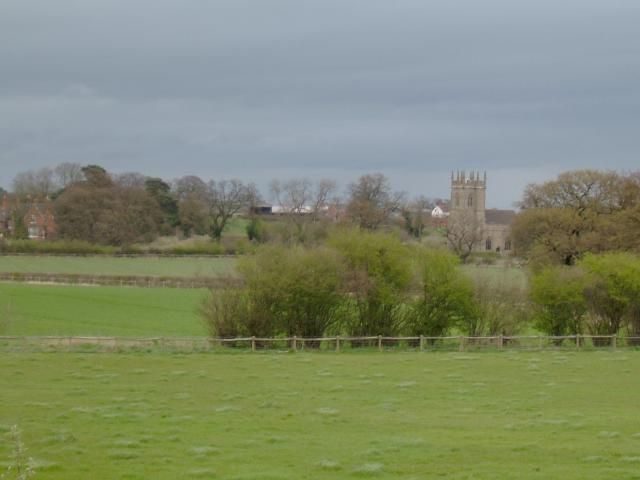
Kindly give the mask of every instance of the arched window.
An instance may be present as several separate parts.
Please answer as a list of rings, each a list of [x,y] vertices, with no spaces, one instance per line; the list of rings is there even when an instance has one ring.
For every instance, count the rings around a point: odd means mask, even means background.
[[[467,205],[468,207],[472,207],[473,205],[473,196],[471,195],[469,195],[467,201]]]
[[[485,248],[487,251],[491,251],[492,249],[492,243],[490,238],[487,238],[485,244]]]
[[[509,240],[507,240],[505,241],[504,250],[507,251],[511,250],[511,241]]]

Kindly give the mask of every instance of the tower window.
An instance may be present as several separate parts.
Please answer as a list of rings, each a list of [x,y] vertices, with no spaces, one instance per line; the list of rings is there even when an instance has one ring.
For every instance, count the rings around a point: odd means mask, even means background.
[[[491,251],[492,249],[492,243],[490,238],[487,238],[485,244],[485,248],[487,251]]]
[[[467,205],[468,207],[472,207],[473,205],[473,196],[471,195],[469,195],[467,201]]]

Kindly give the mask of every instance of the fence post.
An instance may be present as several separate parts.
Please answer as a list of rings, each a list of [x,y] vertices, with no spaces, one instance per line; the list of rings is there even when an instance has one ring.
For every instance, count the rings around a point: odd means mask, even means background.
[[[617,335],[612,335],[612,342],[611,340],[612,349],[614,349],[614,351],[617,347]]]
[[[419,344],[419,350],[422,351],[424,350],[424,336],[422,335],[420,335]]]
[[[464,351],[464,336],[459,336],[459,351]]]
[[[292,346],[294,353],[297,349],[297,336],[295,335],[293,337]]]
[[[378,350],[381,351],[382,351],[382,336],[380,335],[378,335]]]
[[[576,334],[576,348],[579,349],[580,347],[580,334]]]
[[[503,335],[500,335],[498,339],[499,344],[499,348],[502,349],[504,345],[504,340]]]
[[[252,336],[251,339],[251,346],[252,352],[255,352],[256,350],[256,343],[255,336]]]
[[[542,335],[538,335],[538,346],[541,351],[543,347],[543,339]]]
[[[340,352],[340,337],[338,334],[336,337],[336,352]]]

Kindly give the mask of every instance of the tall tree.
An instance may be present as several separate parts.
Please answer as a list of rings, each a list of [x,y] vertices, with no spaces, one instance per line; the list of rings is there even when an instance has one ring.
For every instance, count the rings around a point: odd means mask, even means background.
[[[201,235],[207,233],[208,189],[207,184],[197,176],[189,175],[173,181],[172,190],[173,194],[178,202],[178,217],[180,228],[186,238],[195,233]]]
[[[465,263],[473,251],[480,243],[482,239],[482,224],[475,213],[470,210],[463,210],[449,216],[446,234],[448,243],[453,251],[459,256],[463,263]]]
[[[207,184],[207,204],[210,234],[214,240],[220,241],[224,230],[230,219],[244,207],[248,207],[251,203],[253,198],[257,195],[257,190],[253,184],[246,185],[238,179],[233,180],[211,181]]]
[[[64,189],[71,185],[79,182],[84,179],[84,175],[82,171],[82,167],[80,164],[71,162],[65,162],[58,165],[54,168],[54,172],[57,188]]]
[[[178,204],[171,191],[171,186],[159,178],[147,178],[145,181],[144,187],[149,196],[155,200],[163,214],[163,226],[166,233],[170,233],[172,228],[174,228],[179,224],[178,211]]]
[[[382,173],[374,173],[361,176],[358,181],[349,185],[348,190],[349,196],[347,206],[347,212],[352,221],[362,229],[373,230],[378,228],[383,224],[388,222],[392,213],[399,210],[404,200],[404,194],[399,192],[393,192],[389,180]]]
[[[640,185],[637,174],[624,175],[613,172],[605,172],[590,170],[580,170],[562,173],[554,180],[539,184],[528,185],[521,203],[522,212],[516,216],[512,229],[517,252],[539,263],[562,263],[571,266],[587,252],[598,252],[619,248],[629,248],[633,243],[618,226],[632,220],[628,226],[633,227],[633,215],[626,214],[640,203]]]
[[[328,205],[329,199],[336,188],[335,182],[327,179],[323,179],[315,183],[306,177],[282,182],[275,180],[271,182],[270,189],[282,213],[294,228],[296,238],[300,241],[305,241],[305,231],[307,224],[318,221]]]
[[[13,184],[13,193],[20,197],[29,197],[42,199],[48,197],[55,193],[58,188],[55,179],[53,169],[47,167],[36,170],[33,170],[19,173],[14,179]]]

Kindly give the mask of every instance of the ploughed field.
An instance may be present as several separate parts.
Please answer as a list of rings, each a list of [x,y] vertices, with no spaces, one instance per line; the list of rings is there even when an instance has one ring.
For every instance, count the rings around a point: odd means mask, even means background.
[[[319,353],[195,354],[189,355],[161,354],[4,353],[0,357],[0,438],[16,423],[40,479],[174,479],[181,478],[258,479],[333,479],[358,478],[411,479],[438,478],[467,479],[577,479],[638,478],[640,467],[640,421],[638,415],[640,352],[521,352],[507,351],[499,353]],[[9,462],[12,444],[0,441],[0,462]]]
[[[187,277],[216,277],[234,274],[236,259],[227,257],[212,258],[172,257],[121,257],[99,256],[78,257],[68,256],[13,256],[0,256],[0,273],[31,273],[62,274],[121,276]]]

